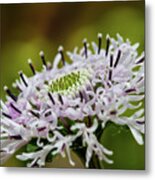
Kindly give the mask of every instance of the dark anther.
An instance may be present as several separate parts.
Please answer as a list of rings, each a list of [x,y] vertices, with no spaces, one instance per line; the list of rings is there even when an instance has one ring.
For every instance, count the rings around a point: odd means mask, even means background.
[[[81,97],[81,103],[83,100],[83,95],[81,91],[79,91],[80,99]]]
[[[63,103],[63,99],[61,95],[59,93],[58,95],[59,99],[61,103],[62,105]]]
[[[12,119],[13,118],[9,115],[3,112],[2,111],[2,115],[8,118],[8,119]]]
[[[83,40],[84,50],[85,58],[88,58],[87,45],[87,40],[85,39]]]
[[[110,82],[112,78],[112,69],[111,69],[113,65],[113,55],[111,55],[110,58],[110,64],[109,77]]]
[[[45,113],[45,117],[47,117],[51,115],[51,111],[49,111]]]
[[[28,63],[31,69],[33,74],[35,75],[36,74],[33,64],[32,66],[32,62],[31,59],[28,59]]]
[[[110,67],[114,66],[113,65],[113,55],[111,55],[110,58]]]
[[[97,148],[97,145],[96,144],[92,145],[96,148]]]
[[[142,125],[146,123],[143,121],[136,121],[136,123]]]
[[[112,110],[111,112],[110,110],[110,115],[116,115],[117,113],[117,111],[116,110]]]
[[[21,112],[18,108],[13,105],[13,103],[10,103],[11,107],[17,112],[20,114],[21,114]]]
[[[102,34],[100,32],[98,35],[98,54],[100,54],[101,47],[102,43]]]
[[[47,69],[47,64],[45,58],[44,52],[42,51],[41,50],[39,54],[40,56],[43,64]]]
[[[12,135],[11,134],[10,139],[21,140],[23,138],[19,135]]]
[[[143,77],[140,77],[137,82],[137,83],[141,81],[142,79],[143,81]]]
[[[38,118],[40,117],[39,113],[34,112],[33,110],[28,111],[34,116]]]
[[[55,103],[54,99],[51,94],[52,93],[48,92],[48,95],[53,104],[55,105]]]
[[[61,56],[61,59],[64,66],[65,66],[65,60],[63,51],[63,47],[61,45],[58,50]]]
[[[17,97],[12,94],[10,90],[9,90],[7,86],[4,86],[4,89],[9,96],[16,102],[17,101]]]
[[[117,55],[116,60],[114,65],[114,69],[116,67],[119,61],[121,54],[121,50],[119,50]]]
[[[41,127],[36,130],[41,131],[42,131],[46,129],[46,127]]]
[[[125,93],[129,93],[134,92],[137,90],[135,88],[131,88],[126,90],[125,89]]]
[[[106,45],[106,51],[105,55],[107,56],[109,51],[110,41],[109,35],[108,37],[107,35],[106,42],[107,40]]]
[[[26,87],[28,87],[28,85],[26,81],[22,72],[20,70],[19,74],[22,80]]]
[[[107,81],[107,86],[110,88],[111,87],[111,83],[109,81]],[[103,102],[103,103],[105,103]],[[111,76],[112,77],[112,76]],[[105,104],[104,105],[105,105]]]
[[[136,64],[140,64],[140,63],[144,62],[145,58],[146,57],[142,57],[137,63],[136,61]]]
[[[111,82],[112,76],[112,70],[109,70],[109,79]]]

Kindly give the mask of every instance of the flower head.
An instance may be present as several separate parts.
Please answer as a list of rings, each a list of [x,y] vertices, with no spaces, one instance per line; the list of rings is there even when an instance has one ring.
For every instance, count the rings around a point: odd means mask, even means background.
[[[12,85],[19,90],[19,95],[15,96],[5,85],[4,89],[7,94],[5,103],[1,100],[1,140],[2,144],[1,149],[1,158],[2,162],[8,159],[13,153],[26,144],[30,144],[32,139],[36,139],[36,150],[29,152],[24,152],[16,157],[21,160],[31,160],[28,166],[36,165],[41,166],[45,165],[46,159],[49,154],[53,155],[60,154],[64,156],[66,151],[71,165],[75,164],[72,159],[70,153],[70,149],[75,148],[75,142],[80,138],[83,146],[86,150],[85,160],[87,168],[94,152],[100,160],[104,160],[108,163],[113,163],[105,155],[112,155],[112,151],[107,150],[99,141],[96,132],[100,125],[102,131],[106,127],[106,123],[110,121],[116,124],[127,125],[138,144],[143,144],[142,134],[144,133],[144,111],[142,105],[142,101],[144,97],[144,52],[139,57],[137,50],[139,44],[131,45],[129,40],[124,41],[122,37],[118,34],[116,40],[107,35],[106,40],[106,48],[102,50],[102,34],[98,34],[98,45],[93,41],[90,49],[86,39],[84,39],[82,49],[75,48],[73,52],[68,52],[67,55],[72,60],[71,64],[67,63],[64,55],[63,48],[60,46],[57,54],[54,60],[53,64],[46,62],[43,51],[39,52],[43,64],[43,68],[41,72],[36,71],[30,58],[28,62],[33,74],[33,77],[27,77],[21,70],[19,73],[20,78]],[[124,113],[130,109],[134,111],[130,116]],[[63,66],[59,68],[60,61]]]

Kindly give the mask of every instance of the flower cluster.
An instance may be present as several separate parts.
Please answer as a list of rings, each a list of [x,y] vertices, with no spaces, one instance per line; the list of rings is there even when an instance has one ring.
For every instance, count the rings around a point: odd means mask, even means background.
[[[72,63],[67,63],[62,47],[59,47],[58,52],[52,64],[46,61],[43,51],[39,52],[43,64],[43,68],[41,72],[36,71],[30,58],[28,62],[33,74],[33,77],[27,77],[23,72],[19,72],[20,78],[12,85],[19,90],[19,95],[15,96],[8,87],[4,87],[7,94],[6,98],[6,102],[1,101],[1,156],[0,154],[1,163],[5,162],[10,156],[23,146],[30,145],[32,141],[35,142],[35,148],[31,148],[31,152],[24,152],[15,156],[22,161],[28,161],[27,167],[39,166],[40,167],[44,166],[49,155],[54,156],[60,153],[63,157],[67,154],[70,164],[74,166],[75,162],[71,159],[70,149],[78,149],[81,145],[85,150],[85,166],[88,167],[94,153],[99,159],[112,164],[114,162],[107,157],[113,153],[104,147],[99,141],[99,137],[97,135],[98,131],[103,131],[109,121],[119,125],[127,126],[130,130],[137,143],[143,145],[144,121],[144,110],[142,104],[144,97],[144,52],[139,56],[137,50],[139,43],[132,45],[128,39],[125,42],[120,35],[117,35],[117,39],[111,38],[108,34],[106,38],[106,48],[102,49],[102,34],[98,34],[98,43],[92,42],[90,49],[89,44],[84,38],[82,49],[75,48],[73,52],[66,52]],[[133,113],[128,117],[126,113],[130,108]],[[62,66],[60,69],[60,62]]]

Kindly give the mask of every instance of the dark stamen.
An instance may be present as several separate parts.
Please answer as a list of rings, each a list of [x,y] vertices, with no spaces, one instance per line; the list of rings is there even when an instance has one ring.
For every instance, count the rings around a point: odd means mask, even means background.
[[[26,81],[22,72],[20,70],[19,74],[22,80],[26,87],[28,87],[28,85]]]
[[[87,47],[87,40],[85,39],[83,40],[84,50],[85,58],[89,57],[88,56]]]
[[[136,121],[136,123],[142,125],[146,123],[143,121]]]
[[[61,95],[59,93],[58,95],[59,99],[62,105],[63,105],[63,99]]]
[[[62,59],[63,66],[65,66],[65,60],[63,51],[63,47],[61,45],[58,50],[61,56],[61,61]]]
[[[3,112],[2,111],[2,115],[10,119],[11,119],[13,118],[9,115]]]
[[[131,88],[126,90],[125,89],[125,93],[129,93],[134,92],[137,90],[135,88]]]
[[[41,127],[36,129],[39,131],[42,131],[46,129],[46,127]]]
[[[20,114],[21,114],[21,111],[11,103],[10,102],[11,107],[17,112]]]
[[[100,54],[101,47],[102,43],[102,34],[100,32],[98,35],[98,54]]]
[[[111,55],[110,58],[110,64],[109,77],[110,82],[112,78],[112,69],[111,69],[113,65],[113,55]]]
[[[52,93],[48,92],[48,95],[53,104],[55,105],[55,103],[54,99],[51,94]]]
[[[114,66],[113,65],[113,55],[111,55],[110,58],[110,67]]]
[[[107,85],[110,89],[111,85],[111,84],[108,80],[107,82]]]
[[[7,86],[4,86],[4,89],[9,96],[16,102],[17,101],[17,97],[12,94],[10,90],[9,90]]]
[[[137,62],[136,63],[136,64],[140,64],[140,63],[144,62],[145,58],[143,57]]]
[[[35,111],[30,110],[29,112],[34,116],[38,118],[40,117],[39,113],[33,112]]]
[[[33,74],[35,75],[36,74],[33,64],[32,66],[32,62],[31,59],[28,59],[28,63],[31,69]]]
[[[106,39],[107,40],[106,45],[106,51],[105,55],[107,56],[109,51],[110,41],[110,39],[108,35]]]
[[[119,61],[121,55],[121,51],[119,49],[116,59],[114,66],[114,69],[116,67]]]
[[[51,115],[51,111],[45,113],[45,117],[47,117]]]
[[[112,76],[112,70],[109,70],[109,79],[111,82]]]
[[[110,110],[110,115],[116,115],[117,113],[117,111],[115,110],[111,111]]]
[[[41,50],[39,54],[40,56],[43,64],[47,69],[47,64],[45,58],[44,52],[42,51]]]
[[[80,99],[81,97],[81,103],[83,100],[83,95],[81,91],[79,91]]]
[[[137,82],[137,83],[141,81],[142,79],[143,81],[143,77],[140,77],[138,81]]]
[[[10,138],[11,139],[21,140],[23,138],[19,135],[11,135]]]

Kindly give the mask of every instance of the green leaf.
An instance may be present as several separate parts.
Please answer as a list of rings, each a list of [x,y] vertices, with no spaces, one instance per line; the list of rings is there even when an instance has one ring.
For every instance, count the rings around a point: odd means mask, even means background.
[[[38,146],[33,144],[28,144],[26,148],[27,152],[33,152],[37,150],[38,148]]]

